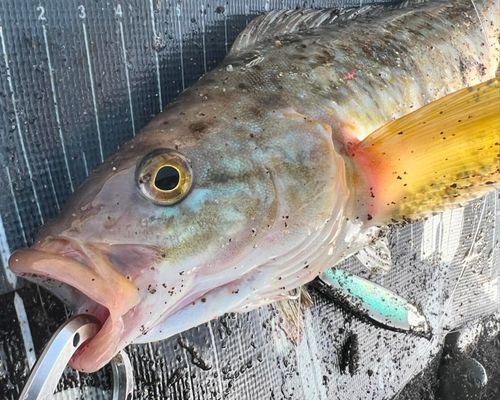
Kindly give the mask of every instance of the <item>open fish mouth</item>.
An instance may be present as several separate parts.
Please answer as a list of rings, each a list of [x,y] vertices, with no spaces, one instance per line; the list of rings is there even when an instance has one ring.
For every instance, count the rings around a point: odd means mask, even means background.
[[[86,372],[92,372],[102,367],[116,354],[119,341],[125,330],[123,316],[139,304],[140,300],[139,292],[134,283],[118,271],[110,262],[108,257],[100,250],[98,245],[90,244],[82,245],[73,239],[61,238],[51,238],[36,244],[29,249],[21,249],[14,252],[9,261],[9,267],[17,275],[45,286],[49,286],[51,290],[59,294],[64,293],[70,297],[67,301],[72,305],[77,305],[77,313],[86,313],[96,316],[103,325],[96,336],[83,345],[75,354],[70,364],[75,369]],[[54,290],[54,284],[58,286],[58,290]]]
[[[76,314],[89,314],[95,317],[101,322],[102,326],[97,335],[82,345],[75,353],[69,364],[72,368],[87,373],[97,371],[105,365],[123,348],[132,343],[141,343],[159,335],[162,339],[208,320],[203,313],[197,313],[199,306],[205,304],[205,297],[213,290],[217,291],[219,282],[213,287],[196,287],[195,274],[168,273],[170,285],[154,283],[162,276],[157,268],[158,256],[163,260],[166,255],[155,246],[135,244],[110,244],[98,242],[89,242],[83,243],[75,239],[60,236],[46,238],[29,248],[15,251],[10,258],[9,267],[17,275],[29,280],[46,288],[71,307]],[[158,325],[162,325],[159,332],[154,333]],[[212,317],[219,315],[217,310]]]

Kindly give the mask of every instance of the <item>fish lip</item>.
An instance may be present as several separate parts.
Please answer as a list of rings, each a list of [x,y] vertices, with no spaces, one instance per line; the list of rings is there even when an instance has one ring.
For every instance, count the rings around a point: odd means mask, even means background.
[[[95,337],[91,339],[78,350],[70,363],[75,369],[86,372],[92,372],[99,369],[107,363],[114,355],[118,341],[124,330],[122,316],[138,304],[140,300],[138,289],[131,281],[114,269],[107,259],[94,245],[83,245],[74,239],[63,237],[47,238],[29,248],[16,250],[9,259],[9,268],[17,275],[36,282],[47,279],[60,282],[76,290],[87,299],[86,304],[89,308],[82,311],[81,307],[77,310],[96,316],[102,324],[102,328]],[[116,346],[108,345],[105,352],[96,352],[96,348],[99,343],[102,349],[103,339]],[[85,352],[99,354],[90,357]]]

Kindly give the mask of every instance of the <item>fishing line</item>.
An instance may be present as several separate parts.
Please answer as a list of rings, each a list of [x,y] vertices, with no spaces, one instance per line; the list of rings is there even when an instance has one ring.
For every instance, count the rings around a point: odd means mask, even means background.
[[[438,323],[436,330],[438,330],[441,328],[444,318],[450,307],[454,298],[454,296],[459,285],[469,264],[469,262],[465,261],[459,276],[448,301]],[[477,236],[479,232],[486,207],[486,202],[483,198],[483,205],[476,230],[470,247],[468,253],[466,257],[468,259],[471,255],[476,243]]]
[[[299,343],[300,331],[300,323],[301,305],[302,289],[302,285],[298,287],[299,292],[298,299],[297,319],[297,347]]]
[[[462,269],[443,312],[436,328],[436,331],[439,331],[443,323],[444,318],[452,304],[456,291],[463,277],[468,266],[468,262],[464,262]],[[484,214],[486,203],[483,199],[483,206],[476,231],[473,238],[469,251],[468,250],[467,258],[470,257],[475,245],[475,241],[477,237],[479,230]],[[485,39],[488,46],[490,45],[483,22],[483,21],[474,1],[475,0],[470,0],[476,13]],[[421,365],[423,361],[416,364],[414,368],[410,372],[410,376],[414,376],[415,372]],[[426,354],[431,347],[433,342],[430,341],[422,354]],[[403,387],[396,393],[399,395],[405,387]]]
[[[438,333],[443,323],[444,318],[452,304],[456,291],[467,268],[469,264],[467,261],[465,261],[458,278],[456,283],[452,291],[446,304],[443,312],[439,320],[435,330],[437,334]],[[470,257],[475,246],[476,239],[480,229],[486,207],[486,202],[483,198],[483,205],[476,230],[472,239],[471,245],[466,256],[466,259]],[[423,361],[417,362],[414,368],[410,370],[409,376],[412,377],[415,375],[415,371],[421,366]],[[423,352],[420,354],[423,356],[428,352],[433,345],[434,340],[430,340]],[[405,384],[396,394],[396,396],[400,394],[406,385]]]
[[[474,0],[471,0],[471,2],[478,17],[483,33],[485,37],[486,42],[488,46],[489,48],[490,46],[490,45],[486,32],[484,25],[479,12],[474,2]]]

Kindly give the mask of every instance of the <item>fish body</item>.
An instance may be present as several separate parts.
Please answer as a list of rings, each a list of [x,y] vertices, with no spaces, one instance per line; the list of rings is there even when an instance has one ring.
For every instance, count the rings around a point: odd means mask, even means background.
[[[86,372],[101,368],[125,345],[163,339],[231,311],[241,312],[292,296],[290,292],[370,244],[380,225],[390,222],[393,211],[383,213],[372,200],[386,197],[377,174],[361,156],[363,140],[380,127],[455,91],[494,78],[499,66],[499,1],[462,1],[417,4],[392,10],[373,6],[342,16],[323,11],[328,18],[303,19],[306,29],[292,27],[300,25],[301,14],[269,14],[254,22],[242,35],[221,65],[179,96],[139,134],[89,176],[88,180],[75,192],[58,218],[44,225],[32,247],[14,252],[8,265],[17,274],[45,285],[80,313],[94,314],[104,324],[99,334],[77,352],[71,366]],[[403,216],[400,212],[395,223],[422,217],[423,213],[410,208]],[[423,210],[428,213],[445,208],[447,203],[432,208],[432,202]],[[285,23],[295,17],[294,25]]]

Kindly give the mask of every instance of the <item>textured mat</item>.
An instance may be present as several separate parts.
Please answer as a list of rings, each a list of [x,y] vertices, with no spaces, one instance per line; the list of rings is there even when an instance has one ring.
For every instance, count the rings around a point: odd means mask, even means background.
[[[166,0],[104,1],[50,1],[0,0],[0,399],[17,399],[30,368],[55,329],[69,316],[65,307],[48,293],[11,275],[4,266],[12,249],[31,244],[39,227],[57,213],[73,191],[101,161],[111,155],[185,88],[219,63],[240,31],[259,13],[276,8],[321,7],[360,5],[360,1],[229,0],[225,1]],[[421,307],[435,332],[432,340],[380,329],[356,318],[313,291],[314,306],[306,312],[303,339],[297,347],[289,342],[280,326],[282,317],[278,310],[269,306],[244,315],[229,315],[162,342],[128,348],[136,374],[135,396],[139,399],[393,399],[433,399],[438,386],[440,359],[445,333],[474,320],[473,325],[490,327],[478,335],[480,346],[472,350],[492,377],[498,377],[498,334],[494,315],[500,308],[499,286],[500,252],[500,204],[497,192],[466,207],[390,233],[395,268],[390,274],[374,279]],[[110,399],[110,372],[107,368],[90,376],[67,370],[56,399]],[[493,378],[478,398],[491,399],[498,395],[498,384]],[[362,275],[366,271],[354,260],[348,260],[343,267]]]

